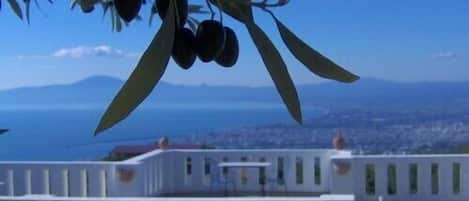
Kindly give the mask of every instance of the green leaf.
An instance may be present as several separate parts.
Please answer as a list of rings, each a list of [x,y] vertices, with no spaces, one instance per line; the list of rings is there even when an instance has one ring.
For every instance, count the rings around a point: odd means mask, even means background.
[[[210,13],[207,11],[205,11],[201,9],[205,7],[204,6],[196,4],[192,4],[188,6],[188,13],[203,14]]]
[[[42,9],[38,1],[39,0],[34,0],[34,3],[39,12],[44,16],[48,16],[47,15]]]
[[[21,9],[17,1],[15,0],[8,0],[8,2],[10,6],[18,17],[22,20],[23,18],[23,14]]]
[[[118,15],[115,10],[114,6],[110,7],[111,25],[112,27],[111,26],[112,31],[115,31],[116,20],[115,15]]]
[[[103,20],[106,15],[108,11],[111,6],[109,3],[104,3],[102,4],[103,12],[102,18]]]
[[[220,8],[227,14],[234,18],[235,19],[241,22],[248,22],[253,21],[253,15],[252,11],[251,2],[250,0],[210,0],[211,3]]]
[[[136,21],[142,21],[142,17],[139,15],[138,14],[135,18]]]
[[[163,22],[160,29],[140,59],[135,69],[131,75],[112,102],[105,113],[102,117],[98,126],[95,132],[95,135],[113,126],[127,117],[152,91],[163,75],[170,58],[172,48],[174,40],[175,22],[175,9],[169,9],[168,13]],[[174,8],[174,3],[170,0],[170,8]]]
[[[0,128],[0,135],[2,135],[9,131],[9,129],[6,129]]]
[[[195,18],[189,16],[189,20],[193,21],[196,25],[196,26],[200,26],[199,25],[201,22]]]
[[[27,23],[30,24],[30,0],[24,0],[25,6],[25,16],[26,14]]]
[[[153,19],[155,15],[156,14],[150,14],[149,21],[149,26],[151,26],[153,21]]]
[[[191,17],[189,17],[189,19],[187,21],[189,26],[194,33],[198,32],[197,31],[198,25],[199,24],[197,20]]]
[[[293,33],[281,22],[271,13],[276,23],[282,39],[292,54],[312,72],[321,77],[347,83],[354,82],[360,78],[356,75],[351,73],[338,65],[309,46],[303,41],[299,38]]]
[[[290,77],[287,67],[279,52],[276,48],[272,42],[262,29],[253,22],[249,22],[245,24],[249,32],[251,37],[254,42],[271,77],[274,82],[278,92],[279,92],[282,99],[289,111],[292,116],[298,123],[302,124],[302,118],[301,107],[296,89],[294,84]]]
[[[79,0],[72,0],[70,7],[71,11],[72,10],[75,8],[78,3],[77,1]]]
[[[122,24],[121,17],[117,14],[116,13],[115,18],[116,25],[115,27],[117,32],[121,32],[122,28]]]
[[[149,18],[149,26],[151,26],[153,21],[154,16],[158,13],[158,11],[155,4],[157,3],[155,1],[152,6],[151,6]]]

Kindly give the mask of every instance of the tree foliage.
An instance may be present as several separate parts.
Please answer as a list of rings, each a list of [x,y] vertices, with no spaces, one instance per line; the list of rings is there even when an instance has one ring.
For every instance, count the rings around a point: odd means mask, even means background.
[[[253,11],[265,12],[273,18],[282,40],[292,55],[314,74],[323,78],[345,83],[355,82],[359,77],[343,68],[308,45],[275,16],[272,9],[282,7],[288,4],[288,0],[273,0],[274,2],[266,0],[259,1],[243,0],[206,0],[206,5],[188,4],[188,11],[187,26],[195,33],[200,23],[192,14],[211,14],[212,21],[216,12],[213,8],[217,8],[220,16],[227,15],[242,24],[246,28],[262,59],[270,75],[279,94],[291,115],[298,123],[302,124],[301,104],[293,81],[290,76],[287,66],[275,45],[264,31],[255,21]],[[164,74],[168,64],[175,39],[174,34],[179,27],[179,12],[180,6],[177,0],[170,0],[168,9],[159,30],[145,51],[131,75],[114,98],[99,122],[95,134],[99,134],[103,131],[110,128],[130,115],[152,91]],[[72,9],[78,6],[83,12],[88,13],[94,11],[95,7],[100,6],[103,11],[103,16],[110,16],[113,30],[119,32],[129,23],[128,16],[123,19],[116,8],[117,0],[72,0],[71,5]],[[6,0],[16,15],[22,20],[25,15],[29,24],[29,8],[30,0],[23,0],[23,8],[18,0]],[[129,1],[140,1],[141,4],[151,6],[151,13],[148,21],[151,25],[154,20],[154,16],[159,13],[155,2],[140,0],[125,0]],[[141,20],[140,16],[136,15],[134,20]],[[4,0],[0,0],[0,10],[2,4]],[[33,1],[39,6],[37,0]]]

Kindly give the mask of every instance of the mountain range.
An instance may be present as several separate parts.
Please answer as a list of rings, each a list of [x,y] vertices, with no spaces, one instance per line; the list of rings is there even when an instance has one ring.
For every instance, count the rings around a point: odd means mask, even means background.
[[[453,82],[426,82],[406,83],[364,78],[352,84],[345,84],[333,82],[328,82],[317,84],[298,85],[297,89],[303,106],[323,107],[331,109],[377,109],[381,108],[394,109],[449,107],[456,109],[460,107],[469,107],[469,81]],[[89,105],[104,107],[110,102],[124,82],[112,77],[98,76],[88,78],[71,84],[36,87],[25,87],[0,91],[0,107],[11,107],[32,105],[37,106],[66,105]],[[178,104],[185,105],[219,103],[228,104],[241,103],[274,104],[281,105],[281,99],[273,87],[212,86],[203,85],[195,86],[178,85],[161,82],[143,104],[147,106],[162,104]]]

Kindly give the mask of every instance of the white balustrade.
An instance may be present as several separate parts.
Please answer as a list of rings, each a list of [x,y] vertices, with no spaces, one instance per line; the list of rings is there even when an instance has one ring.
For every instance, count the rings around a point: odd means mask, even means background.
[[[331,171],[331,185],[332,193],[354,194],[356,199],[365,201],[378,200],[380,196],[383,200],[402,201],[443,201],[469,200],[469,192],[465,190],[469,181],[469,155],[371,155],[367,156],[336,156],[332,157],[332,167],[342,164],[351,164],[350,171],[345,174],[339,174],[335,171]]]
[[[465,190],[469,183],[469,155],[352,155],[346,151],[323,150],[177,150],[155,151],[121,162],[0,162],[0,196],[12,198],[27,195],[50,195],[64,198],[149,197],[209,195],[214,194],[222,196],[224,192],[252,195],[263,192],[270,196],[277,193],[308,196],[333,194],[354,195],[356,200],[365,201],[377,200],[408,201],[433,201],[442,200],[446,201],[469,200],[469,191]],[[217,167],[220,162],[243,162],[263,162],[271,165],[264,168],[232,168],[228,170]],[[220,178],[224,179],[221,184]]]
[[[283,191],[307,193],[327,193],[330,189],[328,174],[330,167],[330,156],[339,153],[332,150],[169,150],[165,151],[156,151],[122,162],[0,162],[0,195],[7,196],[21,196],[29,194],[40,194],[64,197],[121,197],[160,196],[172,194],[221,192],[220,188],[214,189],[214,173],[222,171],[217,165],[224,160],[233,161],[262,161],[271,163],[271,167],[266,168],[263,174],[266,182],[264,187],[266,191]],[[234,169],[230,171],[235,189],[230,189],[242,192],[259,192],[262,186],[260,182],[260,173],[258,169]]]
[[[127,194],[135,196],[140,194],[138,191],[135,192],[112,190],[119,187],[121,182],[115,178],[115,174],[116,168],[120,167],[120,163],[100,162],[0,162],[0,196],[21,196],[33,194],[38,194],[51,195],[65,197],[94,197],[121,196],[121,194]],[[138,164],[128,164],[137,172]],[[134,181],[133,185],[138,185],[138,181]]]
[[[329,156],[337,152],[330,150],[175,150],[173,151],[169,150],[153,156],[132,160],[142,162],[145,175],[145,195],[155,195],[197,193],[203,194],[216,192],[212,184],[216,181],[210,181],[217,177],[212,175],[224,170],[218,168],[219,163],[225,161],[239,162],[243,160],[261,162],[259,161],[269,162],[272,166],[265,168],[266,183],[265,187],[267,191],[283,191],[287,188],[289,192],[310,193],[327,193],[329,189],[328,171],[330,170]],[[250,192],[258,192],[263,187],[259,182],[259,169],[252,169],[243,168],[239,169],[230,169],[230,174],[227,179],[233,180],[235,188],[229,191]],[[283,160],[283,182],[268,183],[270,182],[278,179],[279,166],[278,161]],[[299,164],[297,160],[302,161]]]

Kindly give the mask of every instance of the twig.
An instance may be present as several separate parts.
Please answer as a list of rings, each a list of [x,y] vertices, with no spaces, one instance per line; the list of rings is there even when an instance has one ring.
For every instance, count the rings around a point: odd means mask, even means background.
[[[223,8],[222,10],[222,4],[218,1],[220,0],[217,0],[217,1],[219,12],[220,17],[220,21],[223,25],[223,10],[222,12]]]
[[[206,0],[207,7],[208,7],[211,13],[211,18],[213,21],[215,14],[215,13],[210,2],[208,1],[210,0]]]

